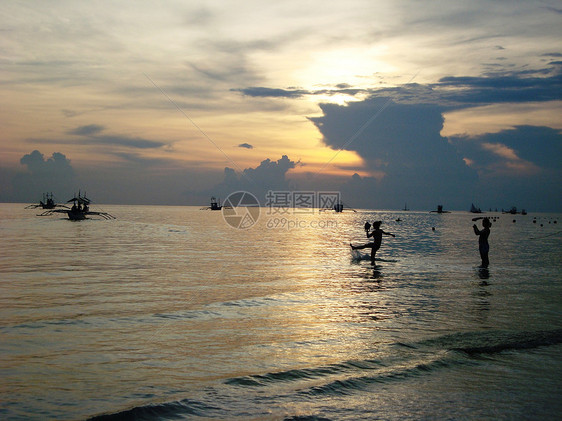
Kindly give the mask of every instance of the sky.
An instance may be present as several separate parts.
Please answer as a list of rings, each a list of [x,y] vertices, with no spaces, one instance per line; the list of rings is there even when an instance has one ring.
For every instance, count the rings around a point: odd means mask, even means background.
[[[37,202],[46,191],[62,202],[79,190],[99,204],[207,205],[211,196],[223,198],[238,190],[253,192],[261,202],[269,191],[339,192],[344,202],[353,208],[432,210],[439,204],[450,210],[468,210],[472,202],[483,209],[524,208],[531,212],[562,212],[562,4],[558,1],[440,1],[314,0],[252,1],[91,1],[5,1],[0,11],[0,202]]]

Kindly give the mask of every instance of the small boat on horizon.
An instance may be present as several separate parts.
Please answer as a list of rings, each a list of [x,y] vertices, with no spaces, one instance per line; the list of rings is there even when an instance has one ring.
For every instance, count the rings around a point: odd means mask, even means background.
[[[215,211],[217,210],[221,210],[223,206],[221,205],[220,198],[217,200],[213,195],[210,200],[210,206],[201,208],[201,210],[211,210]]]
[[[516,214],[527,215],[527,211],[524,209],[523,209],[519,212],[515,206],[514,206],[508,210],[507,211],[502,208],[502,213],[506,214],[510,214],[514,215]]]
[[[320,212],[332,210],[337,213],[342,213],[346,208],[354,212],[358,212],[356,210],[348,206],[344,205],[343,201],[340,200],[333,205],[331,209],[327,207],[319,210]]]
[[[432,213],[436,213],[440,214],[445,213],[451,213],[448,211],[443,210],[443,205],[438,205],[437,210],[433,210],[429,212]]]

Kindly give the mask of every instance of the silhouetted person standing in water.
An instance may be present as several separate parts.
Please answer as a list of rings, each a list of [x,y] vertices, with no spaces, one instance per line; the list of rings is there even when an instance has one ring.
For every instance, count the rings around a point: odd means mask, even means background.
[[[489,261],[488,257],[489,247],[488,238],[490,234],[490,228],[492,224],[488,218],[484,218],[482,222],[483,228],[482,230],[479,230],[476,224],[473,225],[474,233],[479,236],[479,250],[482,262],[481,267],[486,269],[489,265]]]
[[[375,221],[372,226],[373,227],[373,231],[367,234],[367,237],[372,237],[374,241],[360,246],[353,246],[351,243],[350,245],[353,250],[368,248],[371,248],[371,264],[375,266],[375,257],[376,253],[380,247],[382,242],[382,236],[383,234],[395,237],[395,235],[390,233],[384,232],[381,228],[380,230],[381,221]]]

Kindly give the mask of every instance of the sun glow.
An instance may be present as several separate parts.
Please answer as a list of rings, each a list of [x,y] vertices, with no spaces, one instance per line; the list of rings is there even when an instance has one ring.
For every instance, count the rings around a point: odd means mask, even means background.
[[[365,76],[373,75],[377,72],[385,72],[392,69],[377,58],[380,54],[380,48],[371,47],[367,52],[364,47],[350,47],[348,48],[318,52],[310,54],[310,60],[305,69],[300,69],[293,76],[305,86],[313,86],[318,87],[329,86],[333,86],[334,81],[345,81],[349,84],[354,84],[361,85],[366,83]]]

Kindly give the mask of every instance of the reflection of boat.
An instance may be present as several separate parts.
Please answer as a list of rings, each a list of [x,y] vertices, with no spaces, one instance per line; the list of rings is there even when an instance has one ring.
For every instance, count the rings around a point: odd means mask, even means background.
[[[444,213],[451,213],[448,211],[443,210],[443,205],[438,205],[437,210],[431,211],[429,212],[432,213],[437,213],[441,214]]]
[[[67,208],[67,206],[58,204],[54,201],[53,193],[52,192],[50,193],[45,193],[43,194],[43,198],[38,204],[26,206],[26,209],[36,208],[40,207],[45,210],[54,209],[57,207]]]
[[[217,200],[215,197],[211,197],[210,204],[210,206],[201,208],[201,210],[221,210],[222,208],[222,206],[220,202],[220,199]]]
[[[479,208],[475,207],[475,206],[472,202],[470,210],[471,213],[482,213],[482,210]]]
[[[90,207],[91,200],[84,195],[82,196],[79,191],[77,197],[76,195],[71,199],[68,200],[67,203],[73,203],[72,208],[60,209],[53,209],[47,210],[38,216],[48,216],[54,213],[65,213],[69,219],[74,221],[86,219],[87,216],[99,216],[105,219],[115,219],[115,217],[108,213],[104,212],[90,211],[89,205]]]

